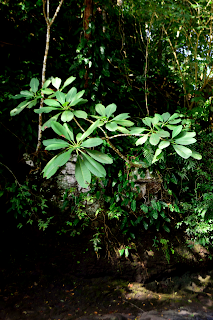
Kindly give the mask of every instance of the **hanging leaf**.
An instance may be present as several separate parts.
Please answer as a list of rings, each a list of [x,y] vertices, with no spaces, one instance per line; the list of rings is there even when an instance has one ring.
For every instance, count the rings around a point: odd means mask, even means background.
[[[51,124],[52,129],[58,134],[58,135],[63,136],[67,139],[70,140],[70,137],[65,127],[63,126],[59,123],[55,121],[54,120]]]
[[[195,151],[192,151],[191,157],[192,157],[197,160],[201,160],[202,159],[202,155]]]
[[[69,137],[69,140],[74,142],[74,139],[73,130],[70,126],[69,124],[65,123],[64,122],[63,126],[66,130]]]
[[[98,177],[104,177],[106,176],[106,172],[103,166],[87,155],[83,153],[82,154],[84,163],[88,169],[91,173]],[[98,165],[102,167],[101,172],[97,169]],[[95,162],[95,166],[94,163],[91,162],[93,161]],[[88,157],[89,159],[89,160],[87,159]]]
[[[136,146],[141,145],[146,142],[149,136],[149,134],[146,134],[140,138],[136,141]]]
[[[34,108],[34,112],[38,114],[45,113],[49,113],[54,110],[57,110],[58,112],[59,108],[53,107],[41,107],[43,108],[35,109]]]
[[[112,104],[108,105],[105,110],[105,113],[107,117],[108,118],[116,111],[117,107],[113,102]]]
[[[126,119],[130,117],[129,114],[130,113],[122,113],[118,115],[112,119],[113,121],[122,120]]]
[[[44,102],[46,105],[53,107],[61,107],[60,103],[58,101],[51,99],[45,99]]]
[[[103,140],[99,138],[91,138],[89,139],[88,139],[81,144],[82,147],[84,147],[88,148],[97,146],[102,144],[103,142]]]
[[[96,112],[102,116],[105,117],[106,116],[105,111],[105,106],[104,106],[101,104],[97,104],[95,107]]]
[[[183,158],[185,159],[189,158],[192,154],[192,151],[188,148],[181,145],[173,145],[173,147],[178,154]]]
[[[61,113],[59,113],[57,114],[52,117],[47,121],[43,124],[42,129],[43,130],[44,130],[49,127],[51,127],[52,120],[53,121],[57,121],[58,118]]]
[[[87,137],[98,127],[100,121],[99,119],[95,121],[82,135],[81,140],[83,140]]]
[[[28,104],[27,108],[29,108],[29,109],[33,107],[37,104],[38,100],[36,99],[32,101]]]
[[[74,115],[73,114],[71,111],[67,110],[68,111],[64,111],[61,115],[61,120],[64,122],[68,122],[72,120]]]
[[[177,126],[173,129],[172,135],[172,138],[176,137],[182,130],[183,126],[181,125]]]
[[[74,116],[76,116],[78,118],[86,119],[88,116],[86,112],[81,110],[76,110],[74,111],[73,112]]]
[[[10,116],[14,116],[18,114],[26,107],[30,104],[30,101],[26,101],[26,100],[22,102],[17,106],[17,107],[10,111]]]
[[[61,104],[63,105],[65,102],[65,97],[66,97],[64,93],[59,91],[56,92],[56,97]]]
[[[61,90],[62,90],[67,86],[73,82],[73,81],[77,78],[72,76],[70,77],[65,81],[63,86]]]
[[[57,77],[56,78],[52,78],[52,85],[58,90],[61,84],[61,79]]]
[[[116,131],[117,127],[117,123],[113,122],[110,122],[105,125],[106,129],[108,129],[110,131]]]
[[[89,185],[91,181],[91,174],[89,170],[86,166],[85,164],[79,156],[78,156],[75,169],[75,175],[76,179],[80,186],[84,188],[88,188]]]
[[[127,127],[133,126],[134,124],[132,121],[128,120],[119,120],[117,121],[116,119],[116,123],[119,125]]]
[[[113,160],[107,155],[95,150],[91,151],[93,150],[87,150],[87,153],[93,158],[99,162],[109,164],[113,163]]]
[[[161,141],[158,146],[159,149],[163,149],[169,146],[170,144],[170,142],[168,141]]]
[[[33,92],[36,93],[38,90],[39,84],[39,80],[36,78],[32,78],[30,82],[30,86]]]
[[[70,158],[71,154],[73,150],[74,149],[69,149],[69,150],[61,154],[56,156],[50,160],[43,170],[43,177],[45,177],[48,179],[53,175],[54,175],[56,171],[57,171],[59,167],[64,165]]]
[[[157,145],[158,144],[160,140],[160,136],[156,133],[152,133],[149,140],[150,144],[155,145]]]
[[[71,102],[76,94],[77,94],[77,89],[74,87],[72,87],[68,92],[66,95],[66,101]]]

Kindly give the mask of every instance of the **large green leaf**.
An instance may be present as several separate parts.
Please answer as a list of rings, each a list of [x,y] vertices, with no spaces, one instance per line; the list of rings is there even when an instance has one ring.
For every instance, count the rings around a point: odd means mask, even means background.
[[[192,154],[192,151],[188,148],[181,145],[173,145],[173,147],[178,154],[183,158],[185,159],[189,158]]]
[[[64,122],[63,126],[66,130],[69,137],[70,142],[72,140],[74,143],[74,139],[73,130],[69,124],[65,123]]]
[[[65,97],[66,97],[64,93],[59,91],[56,92],[56,97],[61,104],[63,105],[65,102]]]
[[[102,116],[104,116],[102,117],[106,116],[105,111],[105,106],[104,106],[101,104],[97,104],[95,107],[96,112]]]
[[[105,110],[105,113],[107,117],[108,118],[116,111],[117,107],[113,102],[112,104],[108,105]]]
[[[109,164],[113,163],[113,160],[107,155],[95,150],[91,151],[93,150],[87,150],[87,153],[93,158],[99,162]]]
[[[60,89],[62,90],[67,86],[73,82],[73,81],[77,78],[72,76],[68,78],[64,83],[63,87]]]
[[[43,176],[47,178],[48,179],[53,175],[54,175],[56,171],[57,171],[59,167],[64,165],[70,158],[71,154],[73,150],[74,149],[69,149],[69,150],[61,154],[56,156],[50,160],[43,170]]]
[[[83,153],[83,155],[82,153],[84,163],[90,172],[94,174],[95,176],[100,177],[104,177],[106,176],[106,172],[103,166],[87,155]],[[101,172],[97,169],[97,165],[101,166],[102,168]],[[96,164],[92,163],[92,161],[95,161]],[[105,174],[103,174],[103,169],[105,172]],[[88,156],[89,160],[87,158]]]
[[[52,139],[47,139],[43,141],[43,145],[46,146],[50,145],[51,144],[58,144],[66,142],[67,144],[67,142],[61,139],[54,138]]]
[[[177,119],[175,120],[169,121],[169,124],[173,125],[174,124],[180,123],[182,120],[181,119]]]
[[[66,148],[70,146],[70,144],[65,141],[61,142],[59,142],[51,144],[50,144],[44,149],[47,150],[56,150]]]
[[[52,120],[53,121],[57,121],[58,118],[61,113],[59,113],[57,114],[52,117],[42,125],[42,130],[45,130],[46,128],[51,127]]]
[[[151,127],[152,125],[152,119],[148,117],[144,117],[146,118],[142,119],[143,123],[148,126]]]
[[[116,131],[119,131],[124,134],[128,134],[131,132],[129,130],[123,127],[119,126],[118,125]]]
[[[170,118],[170,113],[166,112],[167,113],[164,113],[161,115],[163,119],[164,123],[165,122]]]
[[[161,115],[157,114],[155,114],[155,116],[151,119],[153,120],[151,120],[153,125],[155,125],[159,123],[159,122],[163,122],[163,119]]]
[[[55,78],[53,78],[52,81],[52,85],[58,90],[61,84],[61,79],[57,77]]]
[[[128,120],[116,120],[116,123],[119,125],[127,127],[133,126],[134,124],[132,121]]]
[[[76,94],[77,94],[77,89],[74,87],[72,87],[68,92],[66,96],[66,101],[71,102]]]
[[[60,103],[58,101],[51,99],[45,99],[44,102],[46,105],[53,107],[61,107]]]
[[[149,134],[146,134],[140,138],[136,141],[136,146],[141,145],[146,142],[149,136]]]
[[[77,93],[76,93],[71,102],[71,106],[72,106],[76,105],[85,92],[85,90],[83,90],[81,91]]]
[[[117,123],[115,122],[110,122],[105,125],[106,129],[108,129],[110,131],[116,131],[117,127]]]
[[[160,136],[156,133],[152,133],[149,140],[150,144],[155,145],[157,145],[158,144],[160,140]]]
[[[38,90],[39,84],[39,80],[36,78],[32,78],[30,82],[30,86],[33,92],[36,93]]]
[[[46,80],[42,88],[45,89],[50,85],[51,81],[52,80],[47,79],[49,80]]]
[[[34,98],[34,94],[32,92],[25,90],[23,91],[21,91],[20,94],[24,97],[28,99],[32,98],[33,96]]]
[[[76,110],[74,111],[73,112],[74,116],[76,116],[78,118],[86,119],[88,116],[86,112],[82,110]]]
[[[82,135],[81,140],[83,140],[87,137],[98,127],[100,121],[99,119],[95,121]]]
[[[106,175],[106,171],[104,167],[98,162],[96,161],[88,155],[84,153],[82,153],[83,158],[87,160],[91,165],[90,167],[88,164],[89,163],[85,163],[89,170],[95,175],[99,177],[105,177]],[[96,169],[93,169],[94,168]],[[94,171],[95,170],[97,171]]]
[[[120,120],[124,120],[130,117],[129,114],[130,113],[122,113],[118,115],[112,119],[113,121]]]
[[[70,106],[73,106],[83,104],[87,102],[88,100],[80,98],[81,99],[73,99],[71,103],[70,102]]]
[[[147,131],[147,129],[142,127],[134,127],[130,128],[130,133],[134,135],[135,134],[140,134],[145,131]]]
[[[158,130],[156,133],[161,137],[163,138],[166,137],[170,137],[170,133],[168,131],[162,130]]]
[[[65,127],[63,126],[59,123],[55,121],[51,123],[51,126],[52,128],[57,134],[66,138],[69,140],[70,140],[70,137]]]
[[[171,117],[170,117],[168,122],[171,123],[169,122],[177,118],[182,117],[182,114],[177,113],[173,113],[175,114],[171,115]]]
[[[192,144],[196,142],[196,139],[194,138],[189,137],[185,136],[185,137],[177,139],[175,139],[175,142],[178,144],[184,145],[188,145]]]
[[[59,108],[55,107],[43,107],[39,109],[34,109],[34,112],[38,114],[45,113],[49,113],[54,110],[60,111],[59,110]]]
[[[29,107],[29,109],[33,107],[38,103],[38,99],[33,99],[35,100],[31,101],[27,107],[28,109]]]
[[[10,116],[14,116],[18,114],[26,107],[30,104],[30,101],[26,101],[26,100],[22,102],[17,106],[17,107],[10,111]]]
[[[161,141],[158,146],[159,149],[162,149],[167,147],[171,144],[170,143],[169,141]]]
[[[68,122],[72,120],[74,115],[72,114],[74,113],[68,110],[64,111],[61,115],[61,120],[64,122]]]
[[[81,144],[82,147],[84,147],[88,148],[97,146],[102,144],[103,142],[103,140],[99,138],[91,138],[89,139],[88,139]]]
[[[182,125],[178,125],[180,126],[177,126],[173,129],[172,134],[172,138],[176,137],[182,130],[183,126]]]
[[[75,176],[77,181],[81,187],[86,188],[88,187],[91,181],[91,174],[89,170],[85,164],[79,156],[78,156],[75,169]]]
[[[48,95],[53,93],[54,91],[51,89],[48,88],[40,90],[43,92],[41,93],[47,94],[48,94]]]

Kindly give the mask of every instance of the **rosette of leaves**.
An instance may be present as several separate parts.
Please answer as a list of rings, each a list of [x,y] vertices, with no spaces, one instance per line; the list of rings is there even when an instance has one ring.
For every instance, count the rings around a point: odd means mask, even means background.
[[[87,188],[91,181],[91,173],[100,178],[106,176],[106,172],[102,164],[111,164],[113,161],[109,156],[99,151],[89,149],[100,145],[104,142],[101,138],[88,138],[99,125],[100,120],[96,120],[83,134],[78,133],[74,139],[73,129],[66,123],[62,125],[59,123],[54,121],[51,126],[54,131],[65,139],[52,139],[44,140],[43,143],[46,147],[45,150],[56,150],[63,149],[63,151],[57,155],[52,158],[47,164],[43,170],[43,176],[48,179],[55,174],[59,167],[63,166],[70,158],[72,152],[76,152],[77,156],[77,160],[75,170],[75,176],[77,181],[83,188]]]
[[[23,100],[17,107],[10,111],[10,115],[13,116],[17,115],[18,114],[27,107],[29,109],[35,106],[40,98],[41,98],[41,95],[39,91],[38,93],[39,82],[37,78],[32,78],[30,82],[30,90],[24,90],[19,93],[21,94],[18,94],[12,97],[14,99],[19,99],[24,98],[24,102]]]
[[[161,115],[157,114],[152,118],[151,117],[147,117],[141,120],[147,127],[143,128],[145,133],[136,141],[136,145],[142,145],[148,140],[150,144],[157,147],[152,162],[153,163],[163,158],[163,150],[171,145],[175,151],[178,155],[185,159],[189,158],[190,156],[198,160],[199,160],[203,157],[198,153],[185,146],[191,145],[196,142],[195,135],[196,137],[196,132],[189,132],[185,126],[184,128],[184,121],[181,119],[183,115],[176,113],[171,115],[167,112]]]
[[[105,106],[101,104],[97,104],[95,107],[96,112],[100,115],[99,116],[95,115],[91,116],[93,117],[100,120],[100,122],[99,126],[101,126],[105,125],[105,128],[109,131],[113,132],[114,131],[118,131],[125,134],[131,134],[131,132],[125,127],[130,127],[134,125],[133,121],[127,120],[130,116],[129,117],[129,113],[122,113],[118,115],[114,117],[113,118],[114,112],[116,111],[117,107],[113,102],[112,104],[109,104],[106,108]],[[112,119],[109,117],[113,117]]]

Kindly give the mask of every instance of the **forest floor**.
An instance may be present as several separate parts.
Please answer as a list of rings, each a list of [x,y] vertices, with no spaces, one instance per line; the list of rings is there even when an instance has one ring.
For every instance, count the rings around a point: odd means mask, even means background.
[[[161,247],[153,247],[153,240],[157,234],[149,232],[137,246],[137,250],[132,249],[128,258],[120,257],[114,254],[110,260],[103,256],[98,259],[93,250],[91,243],[82,238],[58,237],[49,233],[37,234],[14,231],[14,234],[4,232],[2,235],[0,253],[0,320],[8,320],[29,319],[36,320],[45,319],[49,320],[100,319],[122,320],[127,319],[165,319],[178,319],[178,314],[184,318],[213,319],[213,268],[209,259],[210,253],[201,246],[190,250],[179,238],[174,245],[175,253],[166,256]]]

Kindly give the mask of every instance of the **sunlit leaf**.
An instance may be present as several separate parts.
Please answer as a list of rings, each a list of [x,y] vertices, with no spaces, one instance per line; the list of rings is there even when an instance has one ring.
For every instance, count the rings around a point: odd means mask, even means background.
[[[116,131],[117,127],[117,123],[113,122],[110,122],[105,125],[106,129],[108,129],[110,131]]]
[[[57,171],[59,167],[64,165],[70,158],[71,154],[73,150],[74,149],[69,149],[69,150],[61,154],[56,156],[50,160],[43,170],[43,176],[47,178],[48,179],[53,175],[54,175],[56,171]]]
[[[67,110],[68,111],[64,111],[61,115],[61,120],[64,122],[68,122],[72,120],[74,115],[73,114],[71,111]]]
[[[173,145],[173,147],[178,154],[183,158],[185,159],[189,158],[192,154],[192,151],[188,148],[181,145]]]
[[[61,79],[57,77],[56,78],[52,78],[52,85],[58,90],[61,84]]]
[[[133,126],[134,124],[132,121],[128,120],[116,120],[116,123],[119,125],[127,127]]]
[[[49,80],[46,80],[42,88],[45,89],[50,85],[51,81],[52,80],[47,79]]]
[[[170,144],[170,142],[168,141],[161,141],[158,146],[159,149],[163,149],[169,146]]]
[[[43,108],[35,109],[34,112],[38,114],[45,113],[49,113],[54,110],[57,110],[58,112],[59,108],[53,107],[41,107]]]
[[[60,103],[58,101],[51,99],[45,99],[44,102],[46,105],[54,107],[54,106],[57,107],[61,107]]]
[[[172,134],[172,138],[176,137],[182,130],[183,126],[182,125],[178,125],[180,126],[177,126],[173,129]]]
[[[153,163],[157,162],[159,160],[158,156],[161,154],[162,150],[162,149],[157,148],[154,155],[152,162]]]
[[[136,141],[136,146],[141,145],[144,143],[145,143],[149,136],[149,134],[146,134],[140,138]]]
[[[152,133],[149,140],[150,144],[155,145],[157,145],[158,144],[160,140],[160,136],[156,133]]]
[[[87,153],[93,158],[99,162],[109,164],[113,163],[113,160],[107,155],[95,150],[91,151],[93,150],[87,150]]]
[[[126,119],[130,117],[129,114],[130,113],[122,113],[118,115],[112,119],[113,121],[122,120]]]
[[[106,115],[105,112],[105,106],[104,106],[101,104],[97,104],[95,107],[96,112],[102,116],[104,117]]]
[[[71,102],[76,94],[77,94],[77,89],[74,87],[72,87],[68,92],[66,96],[66,101]]]
[[[59,113],[57,114],[52,117],[47,121],[43,124],[42,129],[43,130],[44,130],[49,127],[51,126],[52,121],[57,121],[58,118],[61,113]]]
[[[103,140],[99,138],[91,138],[86,140],[80,145],[83,147],[84,147],[88,148],[97,146],[102,144],[103,142]]]
[[[62,90],[67,86],[73,82],[73,81],[77,78],[72,76],[70,77],[65,81],[63,86],[61,90]]]
[[[105,113],[107,117],[108,118],[116,111],[117,107],[113,102],[112,104],[108,105],[105,110]]]
[[[63,126],[66,130],[69,137],[69,140],[72,140],[74,143],[74,139],[73,130],[70,126],[69,124],[65,123],[64,122]]]
[[[38,90],[39,84],[39,80],[36,78],[32,78],[30,82],[30,86],[33,92],[36,93]]]
[[[170,118],[170,113],[166,112],[167,113],[164,113],[161,115],[163,119],[164,123],[165,122]]]
[[[192,157],[197,160],[201,160],[202,159],[202,155],[195,151],[192,151],[191,157]]]
[[[56,93],[56,97],[61,104],[63,105],[65,102],[65,94],[63,92],[57,91]]]
[[[18,114],[26,107],[30,104],[30,101],[26,101],[26,100],[22,102],[17,106],[17,107],[10,111],[10,116],[14,116]]]
[[[59,123],[55,121],[54,120],[51,124],[52,129],[58,134],[58,135],[63,136],[69,140],[70,140],[70,137],[65,127],[63,126]]]
[[[116,131],[119,131],[124,134],[128,134],[131,132],[129,130],[123,127],[119,126],[118,125]]]
[[[76,116],[78,118],[86,119],[88,116],[86,112],[82,110],[76,110],[74,111],[73,112],[74,116]]]
[[[130,133],[134,135],[135,134],[140,134],[144,132],[145,131],[147,131],[147,128],[139,127],[133,127],[131,128],[130,129]]]
[[[100,121],[99,119],[95,121],[82,135],[81,140],[83,140],[87,137],[98,127]]]
[[[151,127],[152,125],[152,119],[148,117],[144,117],[146,118],[142,119],[143,123],[148,126]]]

